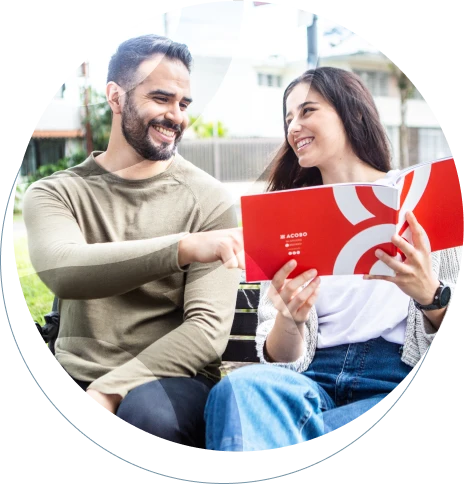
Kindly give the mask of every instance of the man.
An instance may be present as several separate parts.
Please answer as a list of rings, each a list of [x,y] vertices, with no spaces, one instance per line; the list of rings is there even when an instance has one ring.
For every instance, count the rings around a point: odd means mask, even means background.
[[[113,114],[108,151],[93,153],[80,165],[55,174],[32,185],[25,198],[24,217],[28,232],[31,260],[38,274],[60,300],[61,327],[55,347],[56,358],[81,387],[98,402],[128,422],[159,437],[191,446],[204,447],[203,409],[210,389],[219,378],[220,357],[225,348],[232,321],[240,270],[230,268],[243,268],[241,231],[237,227],[233,207],[220,184],[177,154],[176,147],[188,123],[187,108],[192,101],[189,79],[191,56],[186,46],[153,34],[129,40],[120,45],[110,62],[106,95]]]

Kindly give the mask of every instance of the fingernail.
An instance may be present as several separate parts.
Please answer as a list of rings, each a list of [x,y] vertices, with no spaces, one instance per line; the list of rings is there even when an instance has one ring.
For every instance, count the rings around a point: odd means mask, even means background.
[[[290,269],[294,269],[292,268],[296,267],[296,262],[295,260],[291,260],[290,262],[289,260],[288,267]]]
[[[383,251],[379,249],[377,249],[375,250],[375,254],[377,257],[381,257],[383,253]]]

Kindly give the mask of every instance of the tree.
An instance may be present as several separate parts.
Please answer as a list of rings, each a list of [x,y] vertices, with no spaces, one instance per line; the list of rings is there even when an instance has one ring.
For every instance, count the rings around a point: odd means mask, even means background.
[[[221,121],[213,122],[204,122],[201,116],[195,116],[189,115],[189,124],[191,128],[195,134],[197,138],[206,138],[217,137],[222,138],[227,136],[227,130]]]
[[[390,67],[391,71],[396,81],[400,94],[400,110],[401,114],[400,129],[400,142],[399,163],[402,168],[409,166],[408,132],[408,128],[406,124],[407,108],[407,100],[413,95],[415,88],[413,84],[405,74],[395,65],[391,62]]]
[[[82,121],[84,128],[89,124],[92,138],[93,149],[99,151],[105,151],[107,148],[110,135],[112,120],[112,111],[106,99],[106,95],[92,90],[88,87],[88,105],[87,114]]]

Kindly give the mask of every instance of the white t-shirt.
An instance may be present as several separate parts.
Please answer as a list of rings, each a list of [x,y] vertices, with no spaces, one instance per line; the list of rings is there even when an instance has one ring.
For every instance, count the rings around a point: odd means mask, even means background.
[[[404,343],[407,316],[410,298],[394,284],[386,281],[364,281],[361,274],[349,276],[322,276],[319,295],[315,305],[319,323],[317,348],[322,348],[351,343],[362,342],[382,336],[388,341],[400,344]],[[382,179],[375,183],[388,184],[396,177],[399,170],[392,170]]]

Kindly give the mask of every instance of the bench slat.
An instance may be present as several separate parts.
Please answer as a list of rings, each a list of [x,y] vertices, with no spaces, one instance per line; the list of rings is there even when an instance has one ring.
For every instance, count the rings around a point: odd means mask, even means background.
[[[233,340],[229,340],[228,344],[222,358],[225,361],[254,362],[259,362],[259,359],[258,359],[254,340],[235,340],[231,339]]]
[[[236,312],[234,318],[231,333],[232,335],[249,336],[255,336],[256,332],[257,324],[257,313],[255,312],[244,313]]]
[[[259,289],[253,288],[247,288],[242,286],[238,289],[237,296],[236,305],[236,309],[257,309],[259,302]]]

